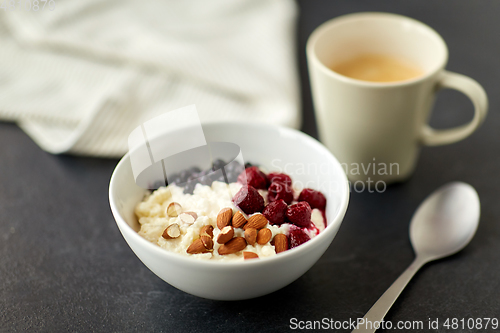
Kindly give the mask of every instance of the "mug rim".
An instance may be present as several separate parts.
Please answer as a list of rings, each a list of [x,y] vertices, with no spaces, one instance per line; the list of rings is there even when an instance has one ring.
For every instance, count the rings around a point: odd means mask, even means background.
[[[448,48],[442,36],[434,29],[428,25],[418,20],[403,15],[386,12],[356,12],[335,17],[323,23],[313,30],[306,43],[306,53],[308,61],[310,61],[324,73],[333,78],[349,84],[366,87],[375,88],[390,88],[406,86],[416,84],[426,80],[440,72],[444,69],[448,61]],[[425,29],[432,34],[441,45],[444,51],[443,58],[438,66],[424,74],[413,79],[390,82],[382,82],[366,81],[352,78],[338,73],[326,66],[323,62],[319,60],[315,50],[318,41],[327,31],[340,24],[361,19],[366,20],[367,18],[372,19],[393,19],[409,22],[413,25],[418,26]]]

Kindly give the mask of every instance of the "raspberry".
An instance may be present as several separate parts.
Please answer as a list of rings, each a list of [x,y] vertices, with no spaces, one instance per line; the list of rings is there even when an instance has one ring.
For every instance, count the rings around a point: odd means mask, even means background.
[[[273,182],[268,189],[268,200],[269,202],[273,202],[280,199],[284,200],[287,204],[290,204],[293,200],[293,192],[291,187],[285,183],[277,182]]]
[[[320,192],[309,188],[305,188],[307,189],[303,189],[299,196],[298,202],[299,201],[306,201],[313,209],[316,208],[322,210],[324,210],[326,206],[326,199],[324,195]]]
[[[261,212],[264,208],[264,200],[257,190],[253,187],[248,185],[249,186],[244,186],[236,193],[232,199],[233,203],[237,206],[247,214],[252,214],[256,212]]]
[[[238,177],[238,182],[244,185],[248,185],[253,187],[257,189],[267,189],[268,185],[268,180],[266,175],[262,172],[256,166],[252,166],[245,169]]]
[[[286,217],[290,222],[300,227],[309,227],[311,222],[311,213],[312,211],[310,206],[306,201],[301,201],[296,204],[292,205],[287,208]]]
[[[303,229],[293,225],[289,227],[291,228],[290,229],[288,237],[289,243],[289,247],[290,249],[298,246],[310,240],[310,237],[305,233]]]
[[[286,174],[282,173],[269,173],[268,175],[268,179],[270,183],[277,182],[285,183],[290,186],[292,186],[292,182],[291,177]]]
[[[265,216],[271,225],[280,225],[285,222],[285,216],[287,208],[287,205],[285,201],[281,199],[279,199],[267,205],[264,209],[262,214]]]

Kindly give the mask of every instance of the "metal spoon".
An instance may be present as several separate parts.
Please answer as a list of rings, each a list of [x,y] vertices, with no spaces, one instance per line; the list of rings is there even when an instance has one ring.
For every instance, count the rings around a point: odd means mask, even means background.
[[[405,271],[378,300],[363,318],[358,320],[358,327],[351,332],[374,332],[393,304],[412,277],[427,262],[445,257],[453,254],[464,248],[474,236],[479,222],[480,210],[479,198],[474,188],[464,182],[452,182],[441,187],[428,197],[420,206],[415,213],[410,224],[410,238],[416,257],[412,264]]]

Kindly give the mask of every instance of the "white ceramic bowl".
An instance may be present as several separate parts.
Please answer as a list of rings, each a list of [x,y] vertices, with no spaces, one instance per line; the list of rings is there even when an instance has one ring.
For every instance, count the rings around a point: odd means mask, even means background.
[[[145,190],[135,185],[129,155],[125,155],[114,170],[110,183],[109,198],[112,212],[121,233],[133,251],[146,266],[159,277],[171,285],[190,294],[210,299],[223,300],[239,300],[257,297],[273,292],[289,284],[301,276],[317,261],[330,245],[340,226],[348,205],[349,191],[347,179],[343,169],[334,156],[319,142],[303,133],[292,129],[262,124],[222,123],[203,125],[206,141],[224,141],[239,144],[245,161],[260,165],[270,171],[280,169],[291,175],[294,182],[301,182],[308,187],[319,189],[327,196],[326,216],[328,221],[328,227],[312,240],[298,247],[268,258],[239,262],[225,262],[205,261],[169,252],[150,242],[138,235],[139,226],[134,214],[134,207],[142,198]]]

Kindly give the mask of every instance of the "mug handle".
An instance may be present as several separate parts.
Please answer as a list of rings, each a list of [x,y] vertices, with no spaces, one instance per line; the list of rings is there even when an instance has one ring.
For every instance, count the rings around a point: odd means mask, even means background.
[[[487,113],[488,105],[488,98],[482,86],[476,81],[466,76],[460,74],[447,71],[443,71],[442,75],[438,80],[437,87],[437,91],[447,88],[458,90],[467,96],[472,102],[474,106],[474,117],[469,123],[450,129],[438,130],[434,129],[427,124],[423,127],[421,135],[421,141],[423,145],[434,146],[450,144],[462,140],[470,135],[477,129],[484,119]]]

